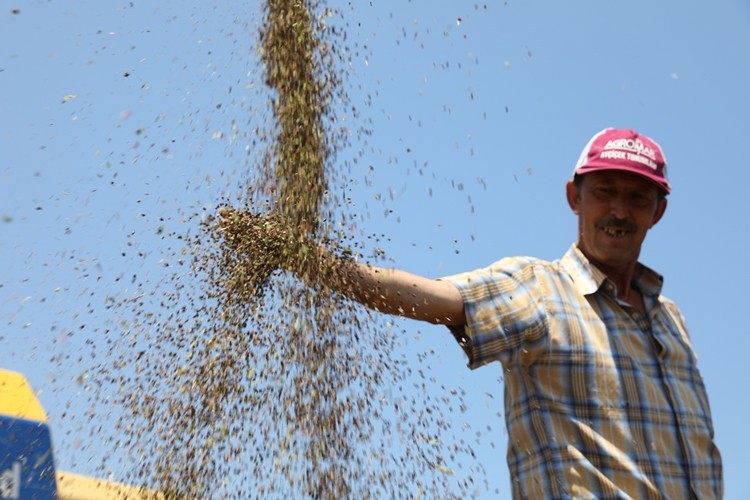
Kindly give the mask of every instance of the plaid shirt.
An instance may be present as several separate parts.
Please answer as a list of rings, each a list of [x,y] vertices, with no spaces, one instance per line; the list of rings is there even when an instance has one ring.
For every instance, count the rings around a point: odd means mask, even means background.
[[[562,259],[550,263],[527,257],[505,258],[485,269],[444,278],[457,285],[464,299],[467,325],[452,331],[468,356],[471,369],[499,360],[505,371],[505,418],[508,431],[508,459],[514,497],[523,499],[560,498],[710,499],[723,497],[721,457],[714,441],[714,432],[706,393],[682,315],[673,302],[660,295],[662,276],[638,263],[633,282],[644,298],[648,315],[616,299],[616,287],[573,246]]]

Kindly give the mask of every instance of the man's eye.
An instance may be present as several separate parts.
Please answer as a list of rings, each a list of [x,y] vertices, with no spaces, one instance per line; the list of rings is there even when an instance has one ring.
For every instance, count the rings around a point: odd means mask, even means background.
[[[633,203],[639,206],[643,206],[647,205],[651,202],[651,198],[645,194],[641,193],[637,193],[632,196],[632,199]]]

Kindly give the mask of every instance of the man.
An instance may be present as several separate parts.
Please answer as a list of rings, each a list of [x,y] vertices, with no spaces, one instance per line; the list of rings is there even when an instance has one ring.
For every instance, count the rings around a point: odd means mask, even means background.
[[[503,365],[505,385],[505,418],[508,432],[508,459],[514,498],[623,498],[646,499],[721,498],[723,493],[721,457],[716,446],[708,401],[682,315],[672,302],[661,295],[662,277],[637,261],[648,230],[663,217],[671,188],[666,175],[666,161],[658,143],[632,130],[605,129],[594,136],[585,147],[566,187],[567,200],[578,221],[578,240],[560,260],[549,262],[527,257],[505,258],[484,269],[435,280],[396,270],[348,262],[342,280],[332,280],[335,289],[378,311],[447,325],[467,354],[472,369],[497,360]]]

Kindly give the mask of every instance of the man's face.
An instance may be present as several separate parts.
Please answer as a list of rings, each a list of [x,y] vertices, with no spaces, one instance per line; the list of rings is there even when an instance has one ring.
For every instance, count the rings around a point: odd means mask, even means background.
[[[584,174],[580,186],[575,186],[571,180],[567,186],[568,203],[579,218],[578,246],[589,259],[607,268],[617,269],[633,265],[639,257],[641,246],[649,229],[661,218],[666,207],[666,199],[660,199],[658,187],[651,182],[635,174],[616,171],[603,171]]]

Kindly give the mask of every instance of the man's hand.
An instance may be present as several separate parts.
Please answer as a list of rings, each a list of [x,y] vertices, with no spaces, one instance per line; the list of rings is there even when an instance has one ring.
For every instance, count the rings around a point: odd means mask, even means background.
[[[219,210],[219,226],[228,251],[224,253],[225,264],[231,275],[229,286],[235,291],[247,288],[254,294],[263,290],[272,273],[279,269],[290,272],[309,285],[321,285],[328,286],[340,260],[329,253],[308,235],[304,227],[300,227],[276,212],[260,214],[224,207]]]
[[[227,251],[222,252],[222,268],[226,274],[226,285],[230,298],[241,300],[252,300],[261,295],[264,291],[272,273],[279,269],[289,269],[292,263],[290,257],[293,252],[295,238],[290,228],[286,226],[278,215],[271,213],[262,215],[225,207],[219,210],[219,225]]]

